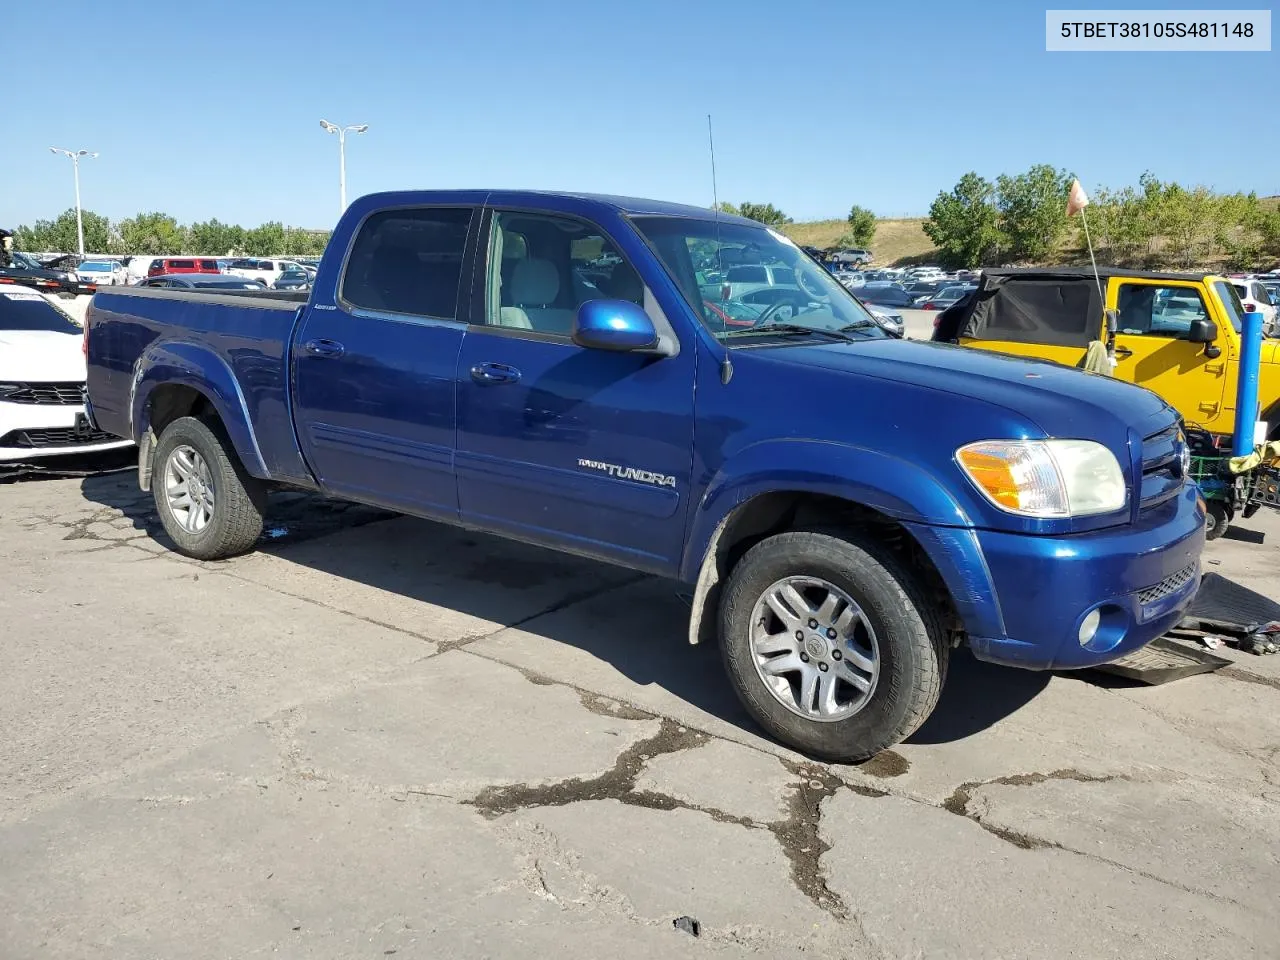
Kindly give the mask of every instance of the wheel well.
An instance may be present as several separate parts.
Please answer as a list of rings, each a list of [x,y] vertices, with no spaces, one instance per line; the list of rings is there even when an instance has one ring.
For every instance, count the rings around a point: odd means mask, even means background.
[[[148,407],[148,423],[157,438],[172,421],[185,416],[206,417],[218,418],[215,407],[206,395],[191,387],[178,384],[166,384],[157,387],[151,394]]]
[[[705,595],[706,607],[693,612],[698,619],[696,631],[701,640],[712,634],[715,617],[705,615],[718,607],[719,588],[732,569],[751,548],[768,537],[788,530],[809,529],[862,530],[872,532],[877,540],[894,552],[907,568],[919,576],[922,588],[940,604],[945,612],[944,621],[952,631],[960,631],[962,626],[950,592],[933,562],[911,534],[902,524],[873,508],[834,496],[796,491],[763,494],[736,508],[713,540],[712,578]]]

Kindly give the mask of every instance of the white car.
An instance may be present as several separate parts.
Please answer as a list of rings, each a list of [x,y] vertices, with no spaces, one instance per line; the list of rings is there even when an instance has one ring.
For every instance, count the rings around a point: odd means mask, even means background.
[[[257,280],[262,283],[268,288],[273,288],[276,281],[287,269],[303,270],[302,266],[292,261],[274,259],[245,258],[232,261],[225,272],[229,274],[247,279]]]
[[[120,262],[112,260],[85,260],[75,270],[76,277],[81,283],[92,284],[99,286],[110,285],[125,285],[128,280],[128,273],[125,267]]]
[[[1231,282],[1239,297],[1245,312],[1260,312],[1263,316],[1263,328],[1269,337],[1277,334],[1277,307],[1271,303],[1270,291],[1260,280],[1249,278],[1232,278]]]
[[[132,442],[95,430],[86,417],[83,396],[86,374],[82,329],[48,297],[30,288],[15,286],[0,289],[0,463],[27,463],[60,455],[89,453],[130,446]]]

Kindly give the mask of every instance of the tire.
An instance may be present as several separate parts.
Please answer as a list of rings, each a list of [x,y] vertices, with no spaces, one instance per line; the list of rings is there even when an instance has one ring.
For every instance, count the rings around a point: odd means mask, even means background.
[[[752,717],[776,739],[816,759],[851,762],[867,759],[908,737],[927,719],[939,699],[949,653],[940,610],[893,553],[859,533],[787,532],[771,537],[752,547],[733,569],[723,591],[720,622],[722,655],[734,690]],[[804,667],[827,664],[817,682],[837,674],[850,702],[823,721],[801,713],[803,673],[789,674],[781,684],[776,677],[766,682],[763,666],[758,666],[753,629],[771,635],[764,645],[790,642],[767,627],[787,624],[765,598],[789,578],[832,586],[861,609],[861,624],[850,635],[859,634],[853,648],[846,644],[843,626],[824,654],[815,651],[827,634],[824,628],[811,632],[808,622],[793,623],[806,637],[789,656],[800,658],[812,652]],[[860,705],[853,703],[855,690],[837,671],[849,669],[857,654],[835,655],[834,649],[869,649],[862,644],[873,634],[876,674]],[[822,585],[800,590],[800,597],[817,617],[822,613],[814,607],[824,595]]]
[[[214,560],[238,555],[252,548],[262,533],[267,487],[244,470],[221,423],[188,417],[173,420],[163,431],[157,443],[153,458],[152,489],[156,507],[165,530],[182,554],[199,560]],[[192,472],[192,463],[202,464],[205,469],[197,471],[200,489],[211,488],[211,509],[198,511],[209,518],[201,525],[192,521],[190,509],[184,517],[171,501],[183,487],[169,481],[183,470]],[[191,503],[191,488],[187,486],[187,501]]]
[[[1215,540],[1221,537],[1228,529],[1231,519],[1231,513],[1226,504],[1219,501],[1208,501],[1206,508],[1205,537],[1207,541]]]

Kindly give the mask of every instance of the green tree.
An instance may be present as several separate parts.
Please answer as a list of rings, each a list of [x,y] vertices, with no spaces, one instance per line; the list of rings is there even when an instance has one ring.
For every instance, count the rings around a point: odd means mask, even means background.
[[[791,223],[791,218],[770,203],[762,204],[744,202],[739,206],[738,213],[742,216],[772,226],[776,226]]]
[[[245,234],[244,243],[246,253],[252,256],[267,256],[278,255],[283,249],[285,238],[285,229],[279,221],[271,221],[254,228],[246,230]]]
[[[850,226],[848,237],[852,242],[852,246],[865,248],[870,246],[875,235],[877,220],[873,212],[866,208],[853,204],[847,219]]]
[[[922,226],[925,232],[939,249],[942,260],[951,266],[970,267],[991,263],[997,255],[1002,238],[999,228],[999,213],[994,202],[995,191],[991,183],[974,172],[965,173],[950,192],[940,192],[930,207],[929,217]]]
[[[1011,258],[1044,262],[1053,259],[1068,228],[1066,211],[1067,195],[1072,179],[1065,170],[1057,170],[1050,165],[1036,164],[1024,173],[1011,176],[1001,175],[996,180],[996,204],[1000,214],[1000,228],[1006,240]]]
[[[717,204],[713,205],[712,210],[731,215],[740,215],[740,211],[738,207],[732,203],[727,201],[722,201]]]
[[[287,256],[317,256],[323,253],[329,237],[329,231],[307,230],[293,227],[284,229],[284,236],[280,252]]]
[[[73,253],[78,251],[77,219],[75,209],[69,208],[53,220],[39,220],[30,226],[21,225],[14,230],[14,240],[15,250],[27,251]],[[115,252],[109,221],[106,217],[89,210],[82,210],[86,254]]]
[[[236,225],[225,224],[214,218],[207,221],[191,224],[186,230],[189,246],[189,253],[213,256],[226,256],[243,249],[245,232],[243,228]]]
[[[158,212],[138,214],[134,217],[118,222],[117,227],[123,252],[138,255],[162,255],[183,253],[186,242],[186,235],[174,217]]]

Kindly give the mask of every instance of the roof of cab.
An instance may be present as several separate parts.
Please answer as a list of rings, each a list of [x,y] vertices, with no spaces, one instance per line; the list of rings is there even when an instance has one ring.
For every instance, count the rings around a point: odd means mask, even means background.
[[[402,205],[407,203],[428,204],[488,203],[498,205],[540,205],[548,200],[575,201],[585,207],[598,207],[630,215],[652,215],[704,219],[716,219],[718,215],[710,208],[633,197],[575,192],[495,189],[490,190],[420,190],[387,192],[367,195],[360,200],[361,205],[376,206],[380,203]],[[720,213],[718,217],[723,221],[758,226],[758,222],[735,215]]]
[[[983,275],[990,277],[1056,278],[1085,279],[1094,279],[1094,271],[1088,267],[1028,267],[1026,268],[984,268]],[[1183,273],[1150,271],[1110,266],[1099,266],[1096,271],[1099,277],[1109,278],[1113,277],[1152,280],[1200,281],[1207,279],[1221,279],[1215,274],[1200,272],[1187,272]]]

